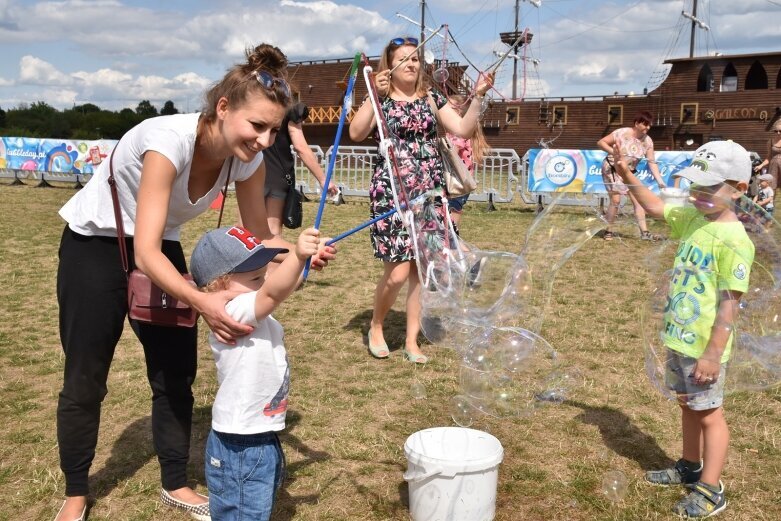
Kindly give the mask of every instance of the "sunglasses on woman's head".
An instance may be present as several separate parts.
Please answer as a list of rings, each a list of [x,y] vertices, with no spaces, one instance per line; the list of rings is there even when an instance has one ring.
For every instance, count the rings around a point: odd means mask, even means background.
[[[398,37],[391,40],[390,44],[397,46],[401,46],[406,44],[410,44],[416,46],[418,45],[419,41],[417,38],[411,37]]]
[[[268,91],[273,91],[275,84],[287,98],[291,98],[291,92],[289,84],[284,78],[276,77],[267,71],[263,70],[258,70],[253,73],[256,80]]]

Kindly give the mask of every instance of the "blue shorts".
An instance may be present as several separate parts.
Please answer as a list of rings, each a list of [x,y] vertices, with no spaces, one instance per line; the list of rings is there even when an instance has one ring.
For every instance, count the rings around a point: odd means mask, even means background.
[[[448,203],[450,211],[458,213],[462,212],[465,205],[469,198],[469,194],[463,196],[452,198],[448,198]]]
[[[726,373],[726,363],[721,363],[719,376],[716,382],[700,385],[695,384],[693,374],[697,359],[686,356],[668,348],[667,353],[665,383],[668,388],[679,395],[679,400],[681,404],[694,411],[704,411],[718,408],[722,406],[724,393],[724,384]]]
[[[276,494],[283,481],[285,472],[285,460],[277,434],[272,432],[249,435],[229,434],[211,430],[207,440],[205,458],[205,473],[209,494],[210,515],[213,521],[240,520],[266,521],[270,519]]]

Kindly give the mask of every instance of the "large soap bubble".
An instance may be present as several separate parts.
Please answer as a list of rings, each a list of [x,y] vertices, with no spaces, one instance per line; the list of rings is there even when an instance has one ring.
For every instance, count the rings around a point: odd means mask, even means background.
[[[385,152],[397,208],[412,239],[421,287],[421,330],[430,341],[456,350],[462,358],[459,380],[461,393],[452,403],[454,421],[460,424],[471,422],[472,409],[498,417],[520,415],[534,407],[540,396],[556,396],[552,403],[561,403],[565,391],[551,383],[561,361],[551,346],[539,335],[550,298],[556,271],[605,224],[599,220],[570,212],[552,213],[557,204],[556,199],[538,215],[526,233],[517,253],[482,250],[465,242],[455,233],[442,192],[420,166],[419,154],[394,135],[380,145]]]
[[[690,187],[687,198],[678,205],[668,205],[665,211],[673,237],[658,249],[649,272],[652,278],[652,295],[640,316],[647,374],[652,384],[665,396],[685,403],[706,397],[711,385],[723,387],[724,393],[763,390],[781,383],[781,254],[779,228],[762,209],[747,198],[724,187]],[[714,382],[697,381],[697,373],[708,368],[707,363],[723,366]],[[673,241],[682,234],[690,239],[679,243]]]

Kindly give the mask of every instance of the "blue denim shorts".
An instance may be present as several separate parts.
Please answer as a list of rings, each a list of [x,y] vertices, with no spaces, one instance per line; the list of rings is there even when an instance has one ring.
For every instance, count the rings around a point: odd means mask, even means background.
[[[210,514],[213,521],[241,520],[266,521],[270,519],[276,494],[283,481],[285,472],[285,458],[277,434],[272,432],[249,435],[229,434],[211,430],[207,440],[205,459],[205,473],[209,494]]]
[[[451,198],[448,198],[449,209],[454,212],[458,213],[462,212],[465,205],[469,198],[469,194],[463,196]]]
[[[724,393],[724,384],[726,373],[726,363],[721,363],[719,376],[716,382],[700,385],[695,384],[693,374],[697,359],[683,355],[668,348],[667,353],[665,382],[667,387],[678,394],[680,403],[695,411],[704,411],[718,408],[722,406]]]

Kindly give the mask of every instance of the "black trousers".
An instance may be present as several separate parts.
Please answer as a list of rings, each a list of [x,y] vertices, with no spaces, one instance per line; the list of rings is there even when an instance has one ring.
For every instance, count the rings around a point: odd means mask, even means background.
[[[107,393],[107,379],[115,348],[122,333],[127,312],[127,280],[121,264],[117,238],[79,235],[66,227],[60,243],[57,283],[60,335],[65,355],[64,380],[58,403],[57,426],[61,468],[66,478],[66,496],[87,495],[89,470],[95,454],[100,418],[101,404]],[[143,346],[148,378],[152,392],[152,430],[154,446],[160,464],[162,485],[168,491],[187,485],[186,470],[189,454],[193,405],[192,387],[197,369],[197,329],[154,326],[130,320],[131,327]],[[182,273],[187,271],[181,244],[174,241],[163,241],[162,251]],[[127,238],[129,260],[133,268],[132,238]]]

